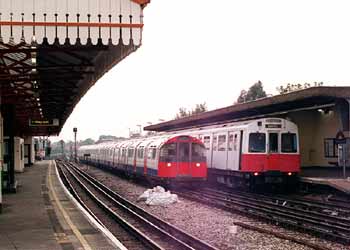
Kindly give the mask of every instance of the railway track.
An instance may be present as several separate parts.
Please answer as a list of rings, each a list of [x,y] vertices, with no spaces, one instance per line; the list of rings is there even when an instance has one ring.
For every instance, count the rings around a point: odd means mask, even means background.
[[[234,198],[242,198],[250,200],[257,200],[266,202],[268,204],[274,204],[282,206],[286,208],[290,208],[296,210],[304,211],[308,211],[316,215],[322,215],[333,220],[338,220],[339,222],[350,223],[350,206],[343,203],[338,203],[323,201],[323,202],[312,199],[303,198],[299,196],[274,195],[270,194],[258,194],[254,193],[231,191],[233,190],[222,191],[220,190],[207,188],[206,192],[216,195],[221,195],[224,197],[226,196]]]
[[[205,188],[201,190],[193,191],[179,192],[178,195],[200,202],[223,209],[227,211],[236,212],[262,219],[286,226],[291,227],[333,240],[345,244],[350,243],[350,218],[345,218],[349,211],[340,210],[345,217],[339,217],[320,212],[324,207],[319,204],[313,204],[309,201],[307,205],[305,201],[295,201],[293,206],[293,200],[287,200],[277,202],[270,197],[257,194],[247,193],[239,193],[227,192]],[[321,246],[309,245],[307,241],[302,243],[316,249],[328,249]]]
[[[98,217],[101,224],[103,225],[102,218],[111,218],[115,222],[109,223],[108,227],[123,244],[129,249],[193,249],[214,250],[215,248],[193,236],[192,236],[151,214],[134,204],[128,201],[92,177],[82,171],[73,164],[64,162],[57,162],[60,172],[65,184],[70,185],[67,189],[72,190],[78,189],[72,194],[79,196],[83,193],[87,194],[89,198],[81,198],[77,201],[84,203],[83,207],[89,207],[88,211]],[[85,204],[92,201],[96,204],[94,208]],[[98,206],[99,211],[95,212]],[[110,229],[111,225],[114,228]]]

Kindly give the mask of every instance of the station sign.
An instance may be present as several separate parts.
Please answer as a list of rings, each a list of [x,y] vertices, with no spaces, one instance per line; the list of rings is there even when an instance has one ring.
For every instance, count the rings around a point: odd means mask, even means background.
[[[59,119],[30,119],[29,122],[29,126],[59,126]]]

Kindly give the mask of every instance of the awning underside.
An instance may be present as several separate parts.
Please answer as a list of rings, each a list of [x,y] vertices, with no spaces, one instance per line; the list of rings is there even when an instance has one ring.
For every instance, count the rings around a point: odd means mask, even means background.
[[[126,45],[120,44],[116,46],[114,45],[66,45],[53,44],[55,45],[44,44],[33,47],[25,44],[13,46],[0,43],[0,75],[1,105],[15,105],[15,112],[17,127],[22,128],[15,132],[20,135],[41,135],[58,134],[66,120],[69,116],[80,99],[97,80],[108,70],[139,47],[132,44]],[[41,127],[33,127],[29,126],[29,119],[59,119],[59,126]]]
[[[118,45],[120,38],[126,46],[132,39],[135,46],[141,44],[141,36],[143,24],[142,17],[142,9],[143,5],[138,3],[140,1],[120,0],[91,0],[87,1],[79,0],[71,0],[67,1],[57,0],[0,0],[0,41],[4,43],[18,44],[24,41],[29,44],[34,40],[38,44],[42,44],[45,38],[49,44],[57,43],[64,44],[74,44],[78,43],[83,44],[91,43],[96,45],[99,39],[105,45],[112,43]]]

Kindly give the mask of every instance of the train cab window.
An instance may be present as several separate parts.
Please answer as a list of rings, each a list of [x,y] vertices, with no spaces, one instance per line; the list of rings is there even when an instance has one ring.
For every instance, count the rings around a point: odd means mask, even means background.
[[[254,153],[262,153],[266,152],[266,135],[263,133],[250,133],[249,136],[249,152]]]
[[[205,147],[202,145],[196,143],[192,143],[192,159],[193,163],[194,161],[198,162],[202,161],[206,161],[205,152]]]
[[[218,138],[218,151],[226,151],[226,135],[219,135]]]
[[[167,162],[175,162],[176,160],[176,153],[177,155],[176,147],[176,143],[167,143],[169,144],[165,144],[161,149],[160,154],[160,161]]]
[[[269,153],[277,153],[278,151],[278,133],[269,133]]]
[[[210,136],[204,136],[203,142],[207,151],[208,150],[210,149]]]
[[[179,143],[179,161],[182,162],[187,162],[189,161],[189,157],[190,145],[189,143]]]
[[[280,150],[284,153],[296,153],[297,151],[297,137],[295,133],[283,133],[282,136],[282,150]]]

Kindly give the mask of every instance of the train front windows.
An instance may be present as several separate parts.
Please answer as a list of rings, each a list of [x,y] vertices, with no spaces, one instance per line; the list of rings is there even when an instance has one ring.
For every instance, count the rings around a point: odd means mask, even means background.
[[[160,155],[160,161],[165,162],[175,162],[176,160],[176,153],[177,155],[176,147],[176,143],[168,143],[170,144],[166,144],[161,148]]]
[[[297,151],[297,137],[295,133],[283,133],[282,136],[282,153],[296,153]]]
[[[180,141],[179,146],[179,161],[182,162],[188,162],[189,160],[189,154],[190,144],[188,143],[181,143]]]
[[[249,152],[254,153],[265,153],[266,151],[266,137],[264,133],[250,133],[249,136]]]
[[[269,133],[269,153],[277,153],[278,151],[278,133]]]
[[[204,146],[196,143],[192,143],[192,162],[199,162],[206,161],[205,154],[205,150],[206,150]]]

